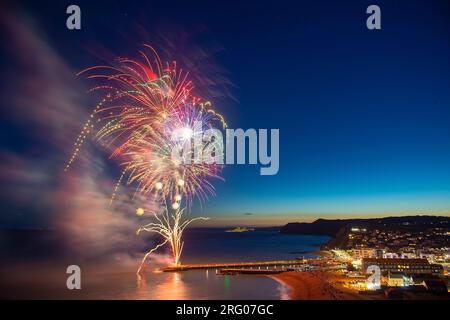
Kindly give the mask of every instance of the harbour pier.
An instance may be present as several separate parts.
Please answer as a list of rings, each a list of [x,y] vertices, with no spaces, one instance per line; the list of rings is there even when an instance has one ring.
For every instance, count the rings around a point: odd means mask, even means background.
[[[277,269],[278,266],[281,267],[281,270],[289,268],[298,268],[302,266],[308,267],[308,259],[296,259],[294,260],[288,260],[268,261],[250,262],[228,263],[222,263],[200,264],[184,264],[175,266],[171,266],[163,268],[162,271],[167,272],[172,272],[192,270],[203,269],[233,269],[256,268],[268,270],[270,267],[272,270]]]

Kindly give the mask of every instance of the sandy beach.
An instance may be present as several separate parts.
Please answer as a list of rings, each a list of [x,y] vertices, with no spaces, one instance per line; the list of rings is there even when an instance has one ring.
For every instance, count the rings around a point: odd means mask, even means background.
[[[298,272],[292,271],[270,276],[275,280],[281,282],[289,288],[289,298],[293,300],[355,300],[364,299],[358,293],[358,292],[343,288],[332,283],[334,282],[335,276],[332,272],[318,271],[306,271]]]

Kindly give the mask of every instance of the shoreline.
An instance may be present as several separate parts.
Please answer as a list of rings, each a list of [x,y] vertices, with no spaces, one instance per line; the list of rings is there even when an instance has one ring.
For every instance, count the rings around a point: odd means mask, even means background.
[[[359,295],[358,292],[346,289],[336,286],[333,282],[334,274],[330,272],[324,271],[313,270],[311,271],[290,271],[274,275],[270,275],[269,277],[286,287],[287,291],[288,299],[293,300],[359,300],[364,298]]]

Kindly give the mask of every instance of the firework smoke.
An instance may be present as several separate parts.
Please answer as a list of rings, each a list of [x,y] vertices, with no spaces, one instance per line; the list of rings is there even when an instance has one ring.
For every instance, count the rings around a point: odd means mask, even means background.
[[[143,46],[150,54],[140,51],[141,60],[118,58],[116,65],[91,67],[79,74],[87,74],[87,78],[102,81],[92,91],[104,91],[104,97],[94,109],[85,123],[74,145],[74,151],[65,168],[69,169],[79,153],[80,149],[87,137],[94,136],[110,153],[110,158],[117,159],[122,171],[112,194],[111,201],[116,198],[120,184],[136,185],[135,192],[159,201],[164,209],[162,214],[153,213],[154,221],[143,226],[137,230],[137,235],[142,231],[158,233],[164,240],[146,253],[141,262],[138,273],[142,270],[147,257],[157,249],[167,244],[171,246],[174,264],[179,265],[183,246],[182,233],[192,221],[208,219],[203,217],[188,219],[184,216],[196,196],[203,203],[209,194],[214,194],[214,188],[209,179],[220,178],[221,164],[201,162],[193,164],[182,163],[171,157],[171,152],[178,144],[172,140],[173,133],[180,130],[187,142],[198,133],[194,123],[200,123],[207,128],[211,128],[215,125],[226,127],[223,117],[211,108],[211,103],[193,95],[194,85],[189,78],[189,73],[177,68],[177,62],[163,62],[151,46]],[[140,207],[135,213],[140,216],[144,215],[145,210]]]

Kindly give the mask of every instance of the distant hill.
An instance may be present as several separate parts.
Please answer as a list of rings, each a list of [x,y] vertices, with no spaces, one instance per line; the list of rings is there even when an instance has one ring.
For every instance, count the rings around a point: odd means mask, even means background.
[[[340,220],[334,220],[318,219],[311,223],[299,222],[288,223],[280,229],[280,233],[287,234],[317,235],[325,235],[332,236],[336,235],[339,230],[344,226],[353,224],[361,220],[356,219]]]
[[[333,238],[323,246],[324,249],[328,247],[340,247],[346,242],[346,236],[352,227],[364,228],[371,229],[375,228],[381,230],[403,230],[406,232],[414,232],[423,231],[431,227],[437,227],[450,228],[450,217],[438,216],[405,216],[401,217],[391,217],[367,219],[339,219],[333,220],[323,219],[319,219],[311,223],[302,223],[296,222],[287,224],[280,229],[280,233],[287,234],[312,235],[326,235]]]
[[[356,225],[360,227],[364,227],[377,226],[383,228],[387,228],[395,226],[400,227],[408,226],[408,228],[420,228],[424,226],[429,226],[433,224],[441,223],[450,224],[450,217],[438,216],[405,216],[401,217],[391,217],[367,219],[338,219],[334,220],[324,219],[318,219],[311,223],[305,223],[297,222],[289,223],[282,227],[281,226],[280,232],[284,234],[322,235],[335,236],[342,227],[351,227]]]

